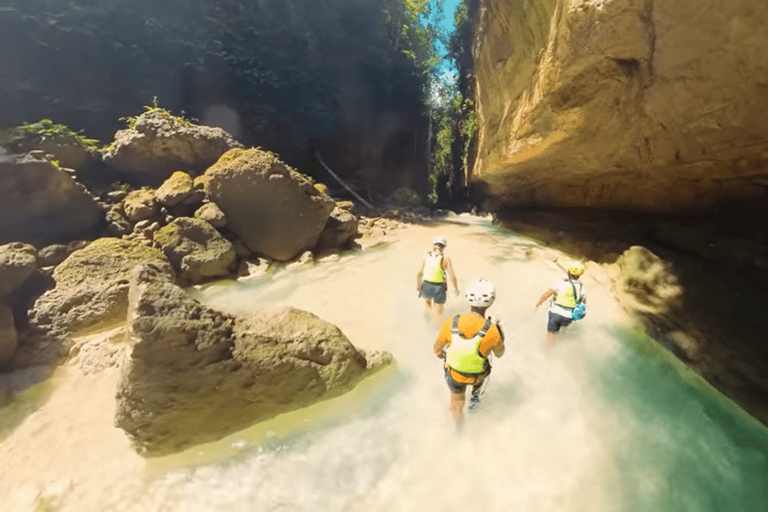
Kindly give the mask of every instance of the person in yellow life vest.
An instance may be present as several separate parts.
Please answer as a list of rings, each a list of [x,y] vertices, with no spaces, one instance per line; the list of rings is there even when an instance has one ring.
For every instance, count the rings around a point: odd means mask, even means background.
[[[553,287],[545,291],[536,304],[535,309],[539,308],[548,298],[552,297],[548,313],[547,333],[546,342],[553,343],[555,334],[563,327],[570,325],[574,319],[573,314],[578,304],[586,304],[586,294],[582,284],[579,279],[585,271],[585,265],[575,260],[569,266],[567,270],[567,277],[556,282]]]
[[[445,359],[445,377],[450,393],[450,411],[457,424],[461,425],[465,400],[465,393],[467,386],[472,386],[469,409],[475,409],[479,403],[482,387],[491,371],[490,359],[491,354],[501,357],[505,353],[504,336],[500,325],[484,315],[495,299],[495,287],[488,279],[481,278],[471,283],[466,291],[465,297],[470,306],[470,312],[446,320],[443,324],[433,347],[436,356]]]
[[[420,297],[424,299],[427,313],[431,313],[438,322],[442,319],[443,310],[447,297],[447,275],[450,280],[454,294],[458,295],[457,281],[450,258],[444,254],[447,241],[445,237],[436,237],[433,241],[433,246],[422,262],[417,275],[417,289]]]

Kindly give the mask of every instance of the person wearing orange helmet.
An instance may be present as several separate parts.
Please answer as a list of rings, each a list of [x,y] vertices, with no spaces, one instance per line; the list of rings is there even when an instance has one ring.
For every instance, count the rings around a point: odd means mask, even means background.
[[[547,333],[546,340],[551,344],[554,340],[554,336],[562,328],[571,324],[573,320],[579,320],[585,315],[586,297],[583,286],[579,279],[585,271],[585,266],[581,262],[573,261],[567,269],[567,277],[559,280],[549,289],[544,292],[536,304],[535,309],[539,308],[547,299],[551,298],[548,314]]]

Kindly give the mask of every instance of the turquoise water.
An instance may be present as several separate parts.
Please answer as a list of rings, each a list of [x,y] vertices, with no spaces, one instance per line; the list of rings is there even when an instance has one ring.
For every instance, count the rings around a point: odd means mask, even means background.
[[[532,307],[544,289],[562,274],[552,251],[480,219],[462,216],[431,226],[409,228],[396,244],[287,272],[280,269],[246,283],[222,283],[199,290],[195,297],[211,306],[234,313],[290,305],[310,311],[339,326],[357,347],[391,351],[398,365],[362,383],[348,395],[256,425],[216,443],[150,463],[153,470],[110,510],[197,511],[459,511],[474,510],[549,512],[764,511],[768,504],[768,430],[632,326],[592,266],[583,280],[589,297],[589,314],[548,346],[544,340],[546,312]],[[448,236],[447,255],[453,259],[461,288],[481,274],[496,283],[498,297],[489,314],[502,321],[508,340],[507,354],[493,361],[494,367],[480,410],[468,417],[463,429],[457,430],[447,412],[448,395],[440,363],[430,350],[438,328],[426,317],[415,289],[415,273],[433,235]],[[446,316],[465,310],[462,298],[449,298]]]

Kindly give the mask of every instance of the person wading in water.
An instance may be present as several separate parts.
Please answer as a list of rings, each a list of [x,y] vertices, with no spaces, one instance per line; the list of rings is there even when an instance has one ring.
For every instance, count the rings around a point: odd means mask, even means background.
[[[577,261],[573,261],[567,270],[567,278],[558,280],[550,289],[546,290],[535,305],[537,310],[548,298],[552,297],[549,308],[546,339],[548,343],[552,343],[556,334],[561,328],[566,327],[576,320],[583,318],[586,301],[586,296],[582,283],[578,280],[585,270],[585,266]]]
[[[462,424],[466,387],[472,385],[469,409],[473,410],[479,405],[481,390],[491,371],[490,354],[500,357],[505,353],[504,336],[500,325],[484,315],[495,299],[495,287],[488,279],[480,278],[472,283],[467,289],[465,296],[470,306],[470,312],[446,320],[443,324],[433,347],[436,357],[445,359],[445,377],[450,393],[450,404],[449,409],[458,427]]]
[[[437,322],[441,321],[447,294],[447,285],[446,274],[449,276],[454,295],[458,295],[457,281],[450,258],[443,253],[448,242],[445,237],[436,237],[433,241],[433,246],[422,262],[417,275],[417,288],[420,297],[424,299],[426,310]]]

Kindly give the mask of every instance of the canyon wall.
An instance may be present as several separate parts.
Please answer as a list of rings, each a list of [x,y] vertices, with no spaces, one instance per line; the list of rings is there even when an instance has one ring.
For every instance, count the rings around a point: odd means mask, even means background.
[[[583,208],[656,212],[697,212],[745,206],[763,208],[768,204],[768,61],[764,52],[768,45],[768,4],[749,0],[656,1],[652,0],[480,0],[473,44],[479,124],[477,159],[469,177],[475,188],[492,197],[491,207]]]

